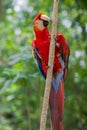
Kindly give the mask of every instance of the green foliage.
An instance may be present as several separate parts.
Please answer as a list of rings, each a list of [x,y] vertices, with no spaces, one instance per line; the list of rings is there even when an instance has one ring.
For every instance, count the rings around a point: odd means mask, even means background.
[[[2,20],[0,23],[0,81],[0,130],[38,130],[39,128],[40,117],[41,107],[43,99],[44,87],[45,82],[38,71],[34,60],[32,54],[30,46],[31,42],[34,37],[33,30],[33,19],[38,12],[42,12],[52,17],[52,11],[53,1],[47,1],[39,0],[38,2],[34,0],[30,1],[31,0],[22,0],[20,1],[16,0],[12,0],[8,1],[4,0],[2,2]],[[58,31],[63,33],[65,35],[70,47],[71,52],[70,57],[69,70],[65,84],[65,94],[66,98],[65,105],[64,118],[65,130],[87,130],[87,110],[86,106],[87,98],[86,93],[87,95],[87,44],[87,15],[86,1],[76,0],[71,1],[67,0],[61,0],[59,4],[59,9],[58,18],[59,16],[58,25]],[[49,113],[48,115],[47,126],[47,130],[50,130],[49,117]],[[51,25],[50,28],[51,30]]]

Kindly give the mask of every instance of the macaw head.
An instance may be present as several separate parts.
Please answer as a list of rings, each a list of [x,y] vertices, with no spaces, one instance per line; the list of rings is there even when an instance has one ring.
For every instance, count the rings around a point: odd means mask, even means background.
[[[50,18],[46,15],[40,13],[35,17],[34,22],[34,30],[36,31],[37,30],[41,31],[45,29],[48,25],[50,21]]]

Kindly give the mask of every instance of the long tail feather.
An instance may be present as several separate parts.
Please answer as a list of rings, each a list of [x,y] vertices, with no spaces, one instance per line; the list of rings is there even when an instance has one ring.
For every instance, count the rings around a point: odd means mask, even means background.
[[[58,92],[56,93],[53,87],[51,87],[50,100],[49,99],[50,112],[51,124],[52,130],[64,130],[63,122],[62,121],[63,117],[64,105],[64,88],[63,79],[62,79],[59,86]]]

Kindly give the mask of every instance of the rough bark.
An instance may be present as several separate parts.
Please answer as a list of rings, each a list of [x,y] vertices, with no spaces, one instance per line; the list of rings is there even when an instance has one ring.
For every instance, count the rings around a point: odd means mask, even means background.
[[[53,70],[54,60],[55,46],[55,37],[57,30],[57,20],[58,16],[57,18],[58,10],[58,6],[59,0],[54,0],[53,8],[53,12],[52,25],[51,40],[49,54],[49,59],[48,64],[49,68],[48,68],[46,81],[45,88],[44,96],[42,110],[40,124],[40,130],[46,130],[46,121],[47,113],[49,102],[50,91],[51,87],[52,75]]]

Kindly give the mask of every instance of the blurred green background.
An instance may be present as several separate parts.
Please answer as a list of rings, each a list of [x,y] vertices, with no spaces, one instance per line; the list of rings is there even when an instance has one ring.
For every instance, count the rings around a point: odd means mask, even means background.
[[[34,60],[33,59],[30,47],[31,42],[34,37],[33,28],[33,20],[36,15],[40,12],[44,13],[51,17],[52,17],[52,13],[53,1],[49,0],[20,0],[0,0],[0,130],[39,130],[40,114],[42,105],[44,90],[45,81],[43,79],[37,68]],[[65,84],[65,93],[66,99],[65,103],[64,118],[65,130],[87,130],[87,0],[60,0],[59,6],[58,19],[58,31],[64,34],[69,44],[71,52],[69,66],[69,70]],[[49,113],[48,111],[47,122],[47,130],[50,130],[50,124]],[[51,23],[48,28],[51,30]]]

